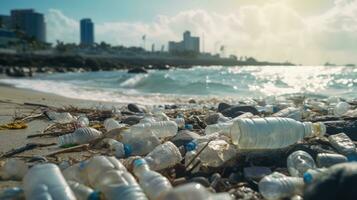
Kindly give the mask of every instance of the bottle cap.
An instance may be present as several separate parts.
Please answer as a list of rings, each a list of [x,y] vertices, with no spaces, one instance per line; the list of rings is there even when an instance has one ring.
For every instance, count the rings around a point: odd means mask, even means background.
[[[197,144],[196,143],[191,141],[192,142],[188,142],[186,145],[185,143],[185,147],[186,151],[192,151],[196,149],[197,148]]]
[[[303,178],[304,182],[308,184],[312,183],[313,179],[313,177],[311,173],[305,172],[303,176]]]
[[[132,148],[131,145],[125,144],[124,143],[124,147],[125,157],[126,157],[130,156],[132,152]]]
[[[88,196],[88,200],[100,200],[101,198],[100,199],[101,193],[99,191],[95,191],[93,192]]]
[[[147,164],[146,160],[141,158],[139,159],[134,160],[133,165],[135,166],[133,167],[138,167],[142,165]]]
[[[346,156],[349,162],[356,162],[357,160],[357,154],[355,153],[351,153]]]
[[[185,124],[185,129],[192,130],[193,129],[193,125],[191,124]]]

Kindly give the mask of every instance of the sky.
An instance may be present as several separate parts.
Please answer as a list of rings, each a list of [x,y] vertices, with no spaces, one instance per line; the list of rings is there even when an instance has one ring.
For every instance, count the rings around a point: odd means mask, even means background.
[[[288,61],[298,64],[313,65],[322,64],[326,62],[342,64],[351,63],[357,64],[357,25],[357,0],[202,0],[66,0],[0,0],[0,14],[9,14],[11,9],[28,8],[33,8],[37,11],[45,14],[47,29],[47,40],[53,43],[57,40],[79,43],[79,19],[89,17],[95,22],[95,42],[105,41],[113,45],[142,46],[142,36],[146,35],[146,46],[147,50],[154,43],[157,48],[163,45],[167,46],[169,40],[180,41],[185,30],[190,30],[192,34],[201,37],[201,47],[205,52],[218,53],[220,46],[225,45],[225,55],[233,54],[240,56],[253,56],[259,60],[276,61]]]

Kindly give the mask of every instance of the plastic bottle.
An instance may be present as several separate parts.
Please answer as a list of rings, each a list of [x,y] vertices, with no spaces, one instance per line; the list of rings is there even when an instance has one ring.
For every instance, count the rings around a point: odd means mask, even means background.
[[[131,147],[131,155],[142,156],[146,155],[150,152],[157,146],[161,144],[161,142],[157,136],[152,132],[150,131],[142,133],[134,132],[130,131],[125,131],[120,134],[120,142],[127,145]]]
[[[117,128],[121,128],[125,126],[124,124],[120,124],[119,122],[112,118],[109,118],[104,121],[104,126],[107,131],[110,131]]]
[[[135,175],[138,179],[141,187],[145,193],[149,198],[150,199],[158,199],[162,196],[172,188],[171,184],[168,179],[160,174],[160,173],[150,170],[149,166],[144,159],[138,159],[133,162],[133,171]]]
[[[113,185],[109,185],[103,189],[103,192],[107,200],[115,200],[119,199],[132,200],[146,200],[148,199],[145,194],[142,190],[139,185],[129,185],[121,184],[117,185],[111,184]]]
[[[267,117],[269,118],[251,118],[253,119],[246,118],[242,119],[238,119],[234,121],[229,134],[232,139],[233,144],[234,144],[241,150],[268,149],[274,149],[286,147],[295,143],[301,140],[306,137],[315,136],[321,136],[326,133],[326,128],[323,123],[299,122],[289,118]]]
[[[4,190],[0,191],[0,199],[3,200],[23,200],[24,198],[24,192],[21,188],[17,187],[12,187],[14,188],[8,188]]]
[[[2,177],[5,179],[20,180],[24,177],[28,170],[28,167],[24,161],[16,158],[12,158],[8,160],[7,160],[2,168]]]
[[[53,111],[47,111],[46,114],[53,122],[60,123],[69,123],[75,121],[75,119],[70,113],[66,112],[62,113],[58,113]]]
[[[67,181],[72,181],[77,182],[83,184],[88,184],[88,179],[87,174],[84,173],[83,168],[87,163],[89,161],[84,161],[77,163],[71,166],[70,166],[62,171],[62,173],[64,177]]]
[[[101,137],[102,133],[99,131],[93,128],[86,127],[84,128],[79,128],[73,133],[64,135],[59,137],[59,145],[61,146],[69,144],[84,144]]]
[[[265,199],[270,200],[274,200],[281,199],[293,196],[302,194],[303,189],[304,185],[304,182],[302,178],[294,177],[288,177],[282,174],[275,172],[273,174],[266,176],[262,179],[260,181],[258,185],[259,189],[259,191]]]
[[[186,183],[188,184],[181,185],[174,188],[167,193],[166,193],[162,199],[163,200],[224,200],[234,199],[228,194],[230,193],[213,193],[206,189],[205,187],[198,183]]]
[[[320,178],[325,175],[328,169],[326,168],[317,168],[313,169],[310,169],[305,172],[303,176],[303,179],[306,184],[310,184],[314,182]]]
[[[206,126],[205,131],[205,135],[208,135],[219,132],[220,133],[225,135],[229,135],[231,130],[232,124],[234,123],[230,122],[226,122],[224,123],[220,123],[209,125]]]
[[[350,108],[350,105],[348,103],[344,102],[340,102],[338,103],[334,106],[331,114],[333,114],[337,116],[341,116],[345,114]]]
[[[289,155],[287,159],[287,167],[289,171],[290,175],[294,176],[295,177],[303,177],[304,173],[309,169],[317,168],[313,159],[307,152],[299,150],[300,151],[296,151]]]
[[[178,128],[183,129],[185,126],[185,119],[181,117],[177,117],[175,120],[176,124],[177,124]]]
[[[316,162],[318,167],[329,167],[334,165],[340,163],[348,162],[348,160],[346,156],[339,154],[321,153],[319,153],[316,158]]]
[[[23,185],[26,199],[29,200],[45,199],[62,200],[75,200],[76,198],[64,178],[59,168],[54,164],[47,163],[49,164],[41,164],[33,166],[28,172],[25,176],[23,180]]]
[[[147,162],[151,169],[157,171],[157,170],[161,170],[166,168],[171,167],[181,162],[182,158],[181,154],[179,150],[172,142],[168,141],[158,146],[151,152],[145,157],[146,162]]]
[[[130,156],[132,152],[132,149],[130,145],[124,144],[118,141],[111,138],[105,138],[102,142],[106,144],[112,152],[113,151],[116,158],[124,158]]]
[[[89,126],[89,120],[86,116],[82,115],[83,116],[79,116],[76,122],[77,127],[85,127]]]
[[[340,153],[348,157],[348,158],[353,160],[354,155],[355,157],[356,151],[356,147],[352,140],[344,133],[338,133],[340,134],[330,135],[328,138],[331,145]]]
[[[299,108],[291,107],[290,107],[283,109],[278,112],[273,114],[272,116],[275,117],[284,117],[289,118],[299,121],[303,120],[302,119],[302,110]]]
[[[131,126],[130,129],[133,135],[139,133],[144,134],[149,131],[153,132],[156,136],[160,138],[171,137],[176,135],[178,131],[178,127],[176,123],[172,121],[161,121],[157,122],[149,123],[138,124]]]
[[[199,157],[196,157],[194,161],[191,160],[197,155],[197,144],[194,142],[190,142],[185,145],[186,154],[185,155],[185,167],[187,171],[191,171],[191,173],[196,173],[198,172],[200,168],[202,163],[201,162],[199,159]]]
[[[77,199],[78,200],[100,200],[100,193],[95,191],[89,187],[85,185],[81,184],[77,182],[71,181],[67,181],[68,184],[72,190],[75,195]]]

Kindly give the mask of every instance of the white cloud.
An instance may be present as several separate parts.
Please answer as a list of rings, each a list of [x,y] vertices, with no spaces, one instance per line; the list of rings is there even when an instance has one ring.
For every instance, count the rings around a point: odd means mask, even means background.
[[[313,64],[320,64],[326,61],[344,63],[352,62],[357,63],[357,59],[352,55],[357,53],[357,0],[336,0],[333,8],[318,16],[304,16],[295,11],[282,1],[275,2],[261,6],[242,6],[236,12],[223,14],[210,12],[203,10],[193,10],[183,11],[173,16],[158,15],[151,23],[136,22],[132,23],[124,22],[108,22],[95,25],[96,42],[104,41],[117,44],[141,46],[141,35],[147,35],[147,48],[153,41],[158,46],[167,44],[168,40],[180,40],[183,30],[190,30],[194,35],[205,36],[205,50],[215,53],[220,45],[225,45],[228,52],[246,56],[254,56],[261,60],[283,61],[288,60],[296,63]],[[46,17],[48,26],[48,37],[51,43],[58,39],[68,42],[79,41],[79,28],[78,21],[71,19],[58,10],[51,9]]]

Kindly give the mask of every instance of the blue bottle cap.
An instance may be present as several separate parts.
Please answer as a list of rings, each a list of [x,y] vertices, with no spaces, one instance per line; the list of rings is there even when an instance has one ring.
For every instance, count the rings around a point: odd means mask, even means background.
[[[353,153],[349,154],[346,156],[349,162],[356,162],[357,160],[357,154],[356,153]]]
[[[138,167],[142,165],[147,164],[146,160],[141,158],[139,159],[134,160],[133,165],[135,166],[133,167]]]
[[[308,184],[312,183],[313,179],[313,177],[311,173],[305,172],[303,176],[303,178],[304,182]]]
[[[132,148],[131,145],[125,144],[124,143],[124,147],[125,157],[126,157],[130,156],[132,152]]]
[[[185,124],[185,129],[192,130],[193,129],[193,125],[191,124]]]
[[[101,193],[99,191],[95,191],[93,192],[89,195],[87,200],[100,200],[101,198],[100,199]]]
[[[197,148],[197,144],[196,143],[191,141],[192,142],[188,142],[186,145],[185,143],[185,147],[186,151],[192,151],[196,149]]]

